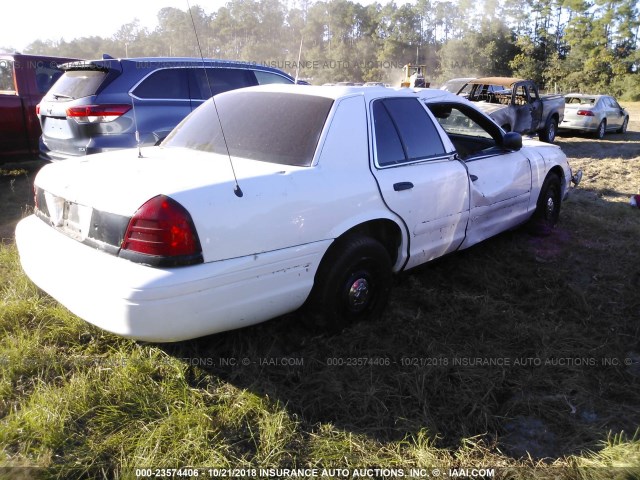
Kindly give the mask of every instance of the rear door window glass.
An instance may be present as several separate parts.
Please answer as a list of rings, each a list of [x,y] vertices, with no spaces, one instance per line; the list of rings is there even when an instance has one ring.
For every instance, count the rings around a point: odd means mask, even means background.
[[[161,69],[154,72],[148,76],[134,89],[133,94],[142,99],[172,99],[187,100],[190,98],[187,74],[187,70],[183,68],[173,68],[171,69]]]
[[[73,99],[86,97],[95,94],[97,90],[107,76],[106,72],[94,70],[74,70],[65,72],[51,88],[51,93],[56,97],[68,100],[69,98]]]
[[[376,142],[377,158],[379,166],[384,166],[405,161],[405,155],[399,135],[395,126],[387,110],[381,101],[373,103],[373,113],[376,136]]]
[[[378,154],[378,164],[382,166],[394,163],[415,161],[445,155],[445,149],[437,129],[425,109],[417,98],[389,98],[374,102],[374,121],[376,128],[376,147],[381,150]],[[400,154],[396,137],[399,141],[402,151],[402,158]],[[379,124],[381,131],[377,130]],[[392,130],[396,132],[395,137]]]
[[[205,73],[204,69],[200,68],[190,69],[191,73],[190,85],[193,99],[207,99],[214,95],[235,89],[256,85],[257,83],[255,75],[251,70],[245,69],[223,68],[207,68]]]

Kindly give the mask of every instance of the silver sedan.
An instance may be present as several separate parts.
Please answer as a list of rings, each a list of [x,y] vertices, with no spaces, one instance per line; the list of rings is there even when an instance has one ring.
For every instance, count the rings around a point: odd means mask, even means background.
[[[629,116],[627,112],[613,97],[605,95],[567,94],[565,97],[565,112],[564,119],[559,126],[560,131],[574,130],[593,133],[597,139],[602,139],[606,132],[610,132],[625,133],[629,120]]]

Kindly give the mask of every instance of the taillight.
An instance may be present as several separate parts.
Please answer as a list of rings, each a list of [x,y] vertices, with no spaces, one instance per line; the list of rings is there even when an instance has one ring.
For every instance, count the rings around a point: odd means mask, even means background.
[[[122,250],[152,256],[178,260],[170,265],[184,265],[202,262],[201,248],[198,236],[191,217],[185,208],[176,201],[164,195],[159,195],[149,200],[138,209],[129,222],[122,244]]]
[[[590,110],[578,110],[577,113],[577,115],[582,116],[590,116],[590,117],[594,116],[594,113]]]
[[[90,105],[71,107],[66,110],[66,114],[68,118],[72,118],[79,123],[101,123],[113,121],[131,109],[131,105],[127,104],[115,104],[113,105]]]
[[[40,113],[40,104],[37,104],[35,108],[36,112],[36,115],[39,115]]]

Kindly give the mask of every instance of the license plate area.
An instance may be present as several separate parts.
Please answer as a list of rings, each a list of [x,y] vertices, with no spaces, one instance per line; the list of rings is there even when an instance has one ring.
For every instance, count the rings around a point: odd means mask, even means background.
[[[71,202],[65,201],[64,204],[64,208],[62,226],[63,231],[70,236],[82,241],[87,237],[90,230],[92,209],[89,207]]]

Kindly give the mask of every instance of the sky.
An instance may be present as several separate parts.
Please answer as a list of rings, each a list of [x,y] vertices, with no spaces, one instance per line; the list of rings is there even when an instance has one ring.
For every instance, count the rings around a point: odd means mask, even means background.
[[[37,39],[46,40],[58,40],[63,37],[67,42],[75,38],[92,36],[111,37],[123,25],[137,18],[141,26],[153,30],[157,25],[157,12],[163,8],[169,6],[183,10],[187,10],[187,0],[156,0],[152,1],[138,0],[109,0],[105,2],[98,2],[83,0],[60,0],[45,2],[38,0],[11,0],[8,5],[3,7],[3,20],[0,24],[0,48],[13,48],[20,51]],[[212,13],[226,4],[228,0],[189,0],[190,6],[199,5],[208,13]],[[372,4],[374,0],[355,0],[359,3]],[[290,6],[294,0],[289,0]]]
[[[58,40],[62,37],[67,41],[80,37],[94,36],[109,37],[116,33],[119,27],[138,18],[141,25],[151,30],[157,26],[157,11],[169,5],[186,11],[188,0],[156,0],[152,2],[131,0],[109,0],[105,2],[98,2],[82,0],[61,0],[46,2],[35,0],[12,1],[3,8],[3,20],[0,26],[0,47],[13,47],[19,52],[36,39],[49,40]],[[190,5],[199,4],[209,13],[224,5],[225,0],[205,0],[198,2],[190,1]],[[17,22],[13,19],[25,19]]]

